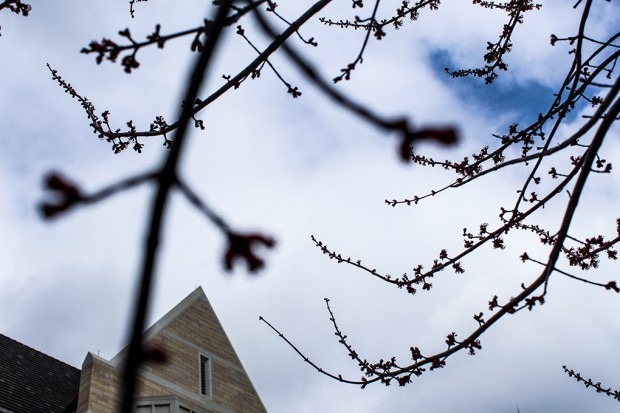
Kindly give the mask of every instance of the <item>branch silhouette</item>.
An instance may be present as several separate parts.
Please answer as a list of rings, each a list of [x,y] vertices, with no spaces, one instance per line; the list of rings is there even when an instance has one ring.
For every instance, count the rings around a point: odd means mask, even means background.
[[[334,77],[322,75],[311,60],[291,43],[318,46],[318,41],[301,35],[301,28],[330,4],[332,0],[317,0],[292,20],[277,10],[277,4],[269,0],[245,1],[215,0],[215,16],[190,29],[163,35],[160,24],[140,42],[126,29],[120,31],[121,43],[105,38],[90,43],[81,53],[95,55],[95,61],[117,63],[129,74],[139,68],[138,51],[153,46],[163,49],[168,41],[189,37],[196,60],[175,120],[170,123],[162,116],[156,116],[149,126],[141,129],[130,119],[121,129],[112,125],[110,111],[97,112],[93,103],[60,76],[59,72],[48,65],[52,79],[83,108],[96,136],[108,142],[117,155],[129,148],[139,153],[152,138],[161,137],[168,152],[161,167],[120,181],[87,195],[77,183],[55,171],[43,181],[49,196],[38,208],[44,219],[57,218],[81,206],[97,203],[147,182],[155,183],[156,191],[150,207],[150,219],[141,262],[140,287],[136,295],[129,350],[124,379],[123,413],[132,411],[138,369],[149,355],[142,346],[145,317],[149,307],[151,286],[156,273],[160,234],[171,192],[175,189],[226,238],[227,245],[221,259],[224,269],[230,271],[240,261],[253,273],[267,265],[255,247],[273,248],[277,242],[267,234],[238,232],[186,183],[179,171],[191,121],[196,129],[206,129],[198,115],[226,93],[239,87],[249,79],[258,79],[267,65],[293,98],[302,97],[300,89],[278,72],[272,58],[278,52],[295,68],[297,77],[305,80],[335,107],[350,113],[363,122],[398,138],[398,158],[425,167],[439,166],[452,175],[448,184],[412,198],[385,200],[387,206],[416,206],[420,201],[439,200],[444,192],[465,188],[488,175],[502,173],[513,168],[527,168],[527,172],[517,185],[514,203],[500,208],[498,224],[481,223],[477,230],[462,229],[463,248],[455,253],[443,248],[426,263],[415,263],[412,272],[393,276],[333,250],[313,235],[310,239],[323,254],[339,263],[346,263],[411,295],[432,289],[434,276],[447,268],[458,274],[465,274],[464,259],[482,252],[482,245],[494,250],[504,250],[513,232],[532,232],[549,252],[543,259],[528,251],[519,256],[523,263],[536,264],[535,279],[523,283],[513,297],[500,299],[496,294],[485,304],[489,312],[477,312],[466,333],[447,332],[444,350],[429,354],[413,344],[409,349],[412,359],[401,362],[390,356],[374,362],[359,354],[338,323],[328,298],[324,301],[336,336],[363,374],[361,378],[345,377],[317,364],[270,322],[259,318],[316,371],[335,380],[364,387],[374,383],[406,385],[415,377],[446,366],[447,358],[463,350],[473,355],[482,349],[481,337],[501,320],[524,309],[531,311],[549,301],[553,277],[560,276],[620,294],[616,280],[601,282],[593,277],[576,275],[571,270],[596,271],[602,257],[617,260],[616,244],[620,241],[620,218],[608,226],[614,235],[592,234],[584,236],[571,226],[592,174],[610,175],[613,165],[604,157],[602,146],[620,115],[620,80],[615,71],[620,54],[619,33],[612,28],[606,38],[597,39],[590,35],[592,0],[579,0],[574,8],[580,10],[579,24],[569,36],[550,35],[550,47],[567,47],[572,60],[546,112],[533,115],[525,127],[512,122],[504,133],[491,135],[489,143],[463,159],[438,161],[421,153],[419,142],[433,142],[450,148],[460,140],[456,127],[448,125],[432,127],[414,125],[407,115],[384,116],[378,107],[364,104],[343,90],[343,80],[354,81],[352,71],[359,70],[371,43],[383,40],[391,27],[397,31],[408,20],[417,20],[422,10],[438,11],[440,3],[436,0],[402,1],[394,13],[382,16],[383,1],[375,0],[367,17],[319,19],[327,28],[365,30],[357,56]],[[512,38],[527,13],[533,13],[541,7],[530,0],[510,0],[503,3],[475,0],[474,5],[504,13],[506,20],[497,42],[488,42],[481,68],[446,70],[453,78],[475,77],[490,85],[508,67],[508,56],[513,47]],[[223,75],[225,82],[201,98],[198,93],[213,65],[214,53],[226,31],[235,31],[258,55],[234,75]],[[562,221],[550,229],[533,220],[551,203],[562,204]],[[18,0],[0,2],[0,12],[4,9],[26,16],[31,7]],[[566,368],[567,374],[617,399],[617,394]],[[576,112],[586,113],[568,133],[564,125]],[[262,49],[253,41],[255,32],[268,36],[268,45]],[[363,0],[351,0],[352,10],[364,9]],[[135,4],[147,0],[130,0],[130,13],[133,18]],[[240,24],[252,16],[256,24]]]

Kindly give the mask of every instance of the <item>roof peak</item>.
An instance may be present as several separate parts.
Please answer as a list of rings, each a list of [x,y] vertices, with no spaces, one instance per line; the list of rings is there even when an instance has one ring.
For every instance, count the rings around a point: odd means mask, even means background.
[[[197,301],[200,300],[205,301],[208,306],[211,307],[211,305],[202,287],[203,286],[198,286],[181,301],[149,327],[145,331],[143,335],[143,340],[147,341],[155,336],[166,327],[172,323],[176,318],[182,314]],[[113,365],[118,366],[125,360],[125,356],[128,350],[128,344],[123,349],[116,354],[110,361]]]

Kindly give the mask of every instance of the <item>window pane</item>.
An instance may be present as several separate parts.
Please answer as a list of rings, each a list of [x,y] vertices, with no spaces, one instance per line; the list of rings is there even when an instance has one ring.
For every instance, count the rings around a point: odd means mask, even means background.
[[[154,413],[170,413],[170,405],[156,405],[154,409]]]

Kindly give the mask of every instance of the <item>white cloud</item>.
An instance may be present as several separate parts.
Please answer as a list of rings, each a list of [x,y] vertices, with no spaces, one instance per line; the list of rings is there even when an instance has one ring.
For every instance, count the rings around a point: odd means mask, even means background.
[[[429,373],[406,388],[372,386],[365,390],[336,383],[314,372],[257,319],[263,315],[325,368],[358,378],[360,372],[336,341],[322,298],[329,297],[342,328],[369,360],[395,355],[404,361],[412,344],[427,352],[443,349],[445,336],[455,330],[462,336],[476,327],[471,315],[484,310],[493,293],[505,298],[518,292],[520,283],[538,274],[534,264],[521,264],[517,258],[524,248],[544,255],[535,238],[526,235],[508,236],[509,251],[483,251],[479,258],[465,261],[466,274],[440,273],[432,290],[412,297],[360,271],[327,259],[308,239],[312,233],[338,251],[397,276],[421,262],[429,268],[440,249],[460,250],[462,227],[497,222],[498,206],[510,204],[523,169],[510,169],[501,175],[484,178],[467,190],[446,192],[415,207],[388,207],[382,200],[418,195],[449,182],[450,174],[398,163],[395,139],[361,122],[323,98],[287,64],[276,66],[304,94],[295,102],[268,70],[204,111],[206,132],[193,133],[182,169],[189,183],[238,230],[263,230],[279,239],[275,251],[265,251],[267,270],[255,279],[241,271],[223,275],[220,256],[224,246],[221,235],[177,194],[169,211],[155,291],[151,321],[162,315],[201,283],[270,412],[417,411],[523,411],[608,410],[609,399],[589,393],[560,372],[562,362],[614,384],[611,367],[619,361],[611,345],[617,341],[617,298],[611,293],[559,278],[551,284],[552,291],[546,306],[505,319],[482,338],[483,351],[475,357],[459,355],[449,360],[445,370]],[[0,108],[4,115],[0,130],[5,150],[2,154],[0,260],[5,265],[0,280],[0,331],[78,366],[88,350],[111,358],[123,343],[151,191],[146,187],[73,213],[48,226],[32,210],[42,197],[41,176],[57,167],[89,191],[152,167],[166,154],[158,140],[147,141],[145,153],[114,156],[107,144],[97,141],[78,105],[54,85],[42,62],[52,60],[62,75],[103,110],[109,108],[120,126],[131,117],[144,126],[157,114],[174,115],[189,55],[185,44],[139,53],[144,66],[128,77],[117,64],[95,65],[93,56],[78,56],[79,47],[131,24],[135,33],[150,33],[153,23],[166,16],[163,28],[180,29],[185,18],[204,6],[181,8],[170,4],[140,4],[135,22],[127,18],[126,6],[89,6],[67,1],[61,6],[35,5],[41,12],[11,25],[3,23],[1,43],[13,59],[2,65]],[[495,40],[499,22],[477,7],[443,5],[438,12],[424,12],[420,20],[378,42],[372,41],[364,63],[357,69],[350,84],[341,86],[386,115],[410,115],[417,124],[449,122],[460,125],[465,141],[453,152],[427,145],[419,148],[440,158],[470,153],[507,121],[486,115],[483,105],[464,101],[428,65],[428,52],[445,48],[460,65],[478,65],[485,40]],[[517,83],[532,80],[551,86],[558,79],[543,68],[558,56],[548,45],[548,30],[568,31],[564,9],[554,2],[525,24],[509,62]],[[360,32],[351,35],[316,25],[308,30],[322,45],[310,53],[327,76],[332,76],[356,54]],[[613,219],[618,192],[613,178],[594,181],[590,210]],[[222,55],[223,62],[210,79],[211,89],[246,60],[247,47],[232,34]],[[62,35],[62,39],[43,48],[41,38]],[[610,160],[618,148],[609,145]],[[342,34],[342,43],[329,40]]]

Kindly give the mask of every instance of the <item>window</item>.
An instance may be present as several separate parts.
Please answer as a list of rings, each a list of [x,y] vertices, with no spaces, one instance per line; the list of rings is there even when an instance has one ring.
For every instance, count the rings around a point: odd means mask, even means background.
[[[199,367],[200,387],[199,385],[200,393],[203,395],[210,398],[211,396],[211,362],[210,358],[201,354],[200,356]]]
[[[145,397],[138,398],[134,412],[135,413],[195,413],[204,412],[204,410],[197,411],[192,408],[180,404],[183,402],[175,396],[147,396]],[[1,408],[0,409],[0,413],[2,413]]]
[[[163,404],[139,403],[136,407],[135,413],[171,413],[170,404]]]

